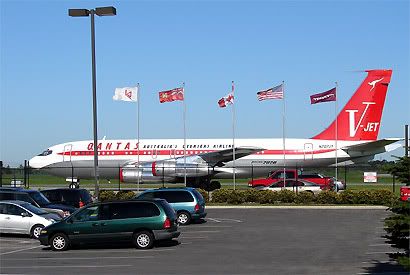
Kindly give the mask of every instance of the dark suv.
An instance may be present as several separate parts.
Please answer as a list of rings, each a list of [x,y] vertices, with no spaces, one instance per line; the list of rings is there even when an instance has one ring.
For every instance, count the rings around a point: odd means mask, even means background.
[[[74,207],[65,205],[52,203],[40,192],[36,190],[27,189],[19,188],[0,188],[0,200],[16,200],[25,201],[39,208],[42,208],[48,212],[55,213],[61,216],[61,217],[68,216],[76,210]]]
[[[200,193],[194,188],[161,188],[159,189],[153,189],[147,190],[140,194],[136,199],[153,199],[155,198],[164,199],[173,207],[177,214],[177,220],[179,224],[183,225],[187,225],[193,220],[198,220],[202,218],[206,217],[207,213],[205,211],[205,201]]]
[[[78,208],[82,207],[88,204],[93,202],[92,197],[88,190],[84,189],[62,188],[57,189],[41,190],[40,192],[47,197],[50,202],[55,203],[67,205]]]
[[[131,242],[138,248],[143,249],[148,249],[152,247],[155,240],[169,240],[173,238],[177,238],[180,234],[177,227],[175,212],[165,200],[130,200],[126,201],[118,201],[99,203],[93,203],[82,208],[69,217],[61,221],[48,226],[41,231],[39,238],[42,245],[50,245],[53,250],[60,251],[66,250],[71,244],[90,243],[102,243],[126,241]]]

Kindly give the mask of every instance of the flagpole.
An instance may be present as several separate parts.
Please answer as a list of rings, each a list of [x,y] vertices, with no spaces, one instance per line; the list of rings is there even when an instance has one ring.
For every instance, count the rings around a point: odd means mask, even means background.
[[[232,111],[232,129],[233,147],[233,178],[234,190],[236,190],[236,176],[235,157],[235,105],[234,86],[234,81],[232,81],[232,94],[233,98]]]
[[[182,85],[183,95],[183,119],[184,143],[184,183],[185,187],[187,186],[186,177],[186,112],[185,95],[185,83],[184,81]]]
[[[142,173],[140,173],[140,84],[138,82],[137,85],[137,144],[138,142],[137,151],[137,158],[138,170],[139,174],[137,178],[137,192],[139,192],[140,186],[140,174],[142,175]]]
[[[282,97],[283,102],[283,106],[282,123],[282,127],[283,145],[283,155],[284,165],[283,169],[284,175],[284,189],[286,185],[286,156],[285,137],[285,86],[284,81],[282,81],[283,99]]]
[[[338,108],[337,101],[337,92],[338,84],[339,83],[335,82],[336,91],[335,92],[335,180],[336,178],[335,187],[336,192],[337,190],[338,171],[338,157],[337,153],[338,149],[338,127],[337,110],[337,106]]]

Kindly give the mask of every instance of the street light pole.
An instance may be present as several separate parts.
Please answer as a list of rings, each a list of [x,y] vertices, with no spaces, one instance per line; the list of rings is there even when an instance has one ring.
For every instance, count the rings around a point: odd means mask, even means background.
[[[94,166],[95,188],[95,196],[99,199],[99,180],[98,157],[98,153],[97,120],[97,110],[96,87],[96,69],[95,46],[95,26],[94,19],[96,14],[99,16],[111,16],[116,15],[116,9],[113,7],[101,7],[94,9],[69,9],[69,16],[76,17],[86,17],[90,15],[91,19],[91,40],[92,62],[92,81],[93,113],[93,134],[94,140],[93,144],[94,154]]]
[[[97,110],[96,87],[96,69],[95,46],[95,25],[94,20],[95,14],[95,10],[91,8],[90,12],[91,18],[91,40],[92,62],[92,85],[93,93],[92,91],[93,101],[93,131],[94,143],[93,147],[94,151],[94,166],[95,188],[95,195],[99,200],[99,180],[98,157],[98,146],[97,117]]]

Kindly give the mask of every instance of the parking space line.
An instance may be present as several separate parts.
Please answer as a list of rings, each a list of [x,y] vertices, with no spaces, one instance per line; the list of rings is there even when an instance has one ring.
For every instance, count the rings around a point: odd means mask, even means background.
[[[208,239],[208,237],[200,236],[189,236],[185,237],[182,238],[186,239]]]
[[[2,266],[2,269],[31,269],[36,268],[34,269],[49,268],[97,268],[116,267],[130,267],[134,265],[50,265],[48,266],[6,266],[8,267]]]
[[[38,248],[43,246],[41,245],[33,247],[22,249],[17,250],[6,252],[0,253],[0,255],[5,255],[19,252],[33,249]]]
[[[18,258],[2,259],[2,261],[26,261],[51,260],[86,260],[105,259],[141,259],[154,258],[154,256],[108,256],[106,257],[56,257],[36,258]]]
[[[202,226],[194,227],[190,227],[193,228],[232,228],[233,226],[218,225],[206,226],[200,225]]]
[[[401,252],[399,251],[380,251],[376,252],[366,252],[366,254],[391,254]]]
[[[181,233],[185,234],[198,233],[217,233],[221,231],[184,231]]]
[[[392,245],[388,243],[385,243],[381,244],[371,244],[368,246],[390,246]]]
[[[243,221],[237,219],[223,218],[217,218],[218,220],[223,221],[231,221],[239,223],[242,223]]]
[[[207,220],[209,220],[219,223],[222,221],[216,220],[218,219],[209,218],[204,218]]]
[[[111,250],[107,249],[95,250],[86,250],[88,249],[80,250],[72,250],[61,252],[58,253],[61,255],[68,254],[89,253],[105,253],[109,252],[122,253],[141,253],[156,252],[167,251],[171,251],[176,250],[172,248],[166,249],[154,249],[156,248],[149,250],[125,249],[127,250],[121,249]],[[48,250],[46,251],[30,251],[24,252],[21,254],[36,254],[55,253],[52,251]]]

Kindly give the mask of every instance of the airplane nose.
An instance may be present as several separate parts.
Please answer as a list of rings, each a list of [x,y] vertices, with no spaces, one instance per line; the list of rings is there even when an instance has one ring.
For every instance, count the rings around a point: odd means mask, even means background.
[[[40,160],[38,156],[36,156],[32,158],[29,161],[29,165],[31,168],[38,169],[43,167],[43,163]]]

